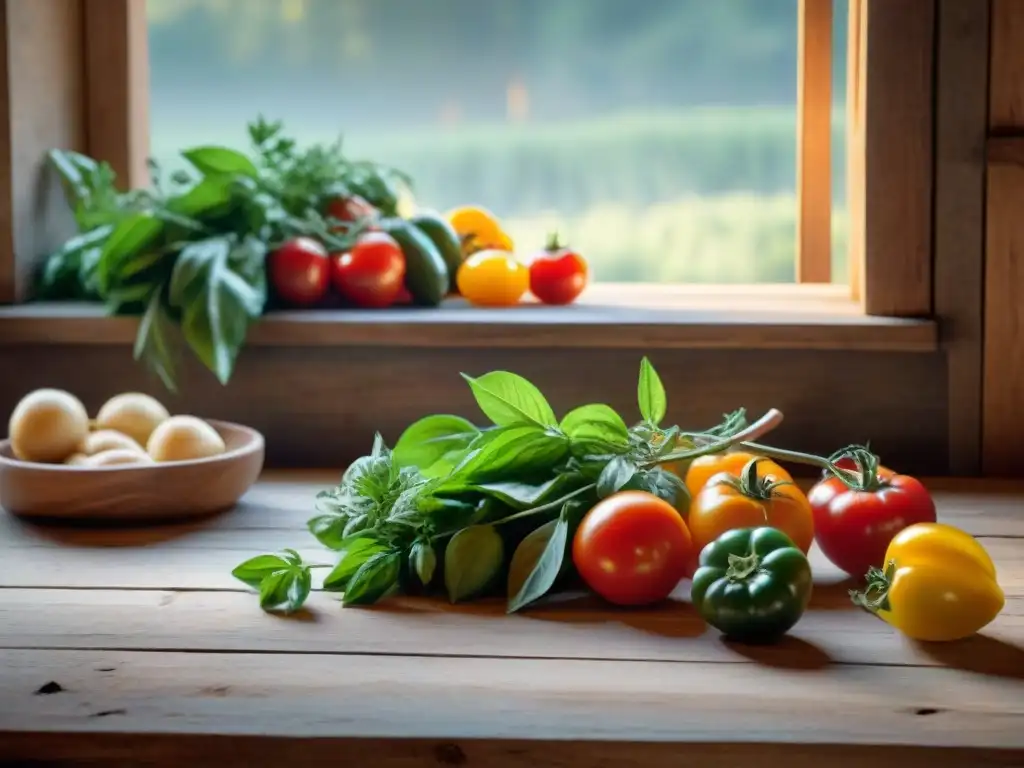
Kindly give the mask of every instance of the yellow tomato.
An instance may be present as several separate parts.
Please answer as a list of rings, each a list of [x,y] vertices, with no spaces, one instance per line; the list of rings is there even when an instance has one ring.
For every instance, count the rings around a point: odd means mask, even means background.
[[[485,208],[478,206],[464,206],[453,209],[446,214],[446,218],[460,239],[464,255],[470,255],[478,251],[491,250],[513,251],[513,241],[504,231],[496,216]]]
[[[743,469],[757,455],[747,452],[738,451],[698,457],[691,462],[685,474],[685,483],[692,499],[695,498],[712,476],[722,472],[738,477]],[[777,480],[791,482],[792,478],[789,473],[776,463],[768,459],[764,459],[757,464],[758,477],[770,476]]]
[[[919,523],[906,528],[894,537],[886,552],[886,571],[874,569],[869,574],[869,588],[863,593],[854,593],[854,600],[911,638],[924,641],[951,641],[971,636],[995,619],[1004,606],[1005,596],[996,579],[995,566],[985,549],[970,535],[954,527],[938,523]]]
[[[529,287],[529,269],[510,253],[498,250],[485,250],[474,253],[463,262],[457,273],[457,284],[459,293],[471,303],[483,306],[511,306],[517,304]]]

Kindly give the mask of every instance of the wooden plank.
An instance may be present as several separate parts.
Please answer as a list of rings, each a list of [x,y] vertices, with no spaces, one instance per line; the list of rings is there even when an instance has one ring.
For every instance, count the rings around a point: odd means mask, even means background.
[[[610,610],[596,599],[581,594],[560,596],[558,600],[510,617],[502,600],[490,599],[453,607],[441,599],[392,598],[371,609],[342,608],[335,596],[315,592],[296,621],[265,615],[252,594],[200,591],[42,589],[0,589],[0,648],[253,653],[568,659],[769,665],[777,668],[818,669],[838,664],[953,667],[1024,681],[1024,579],[1020,579],[1002,614],[979,635],[963,642],[934,647],[909,641],[885,623],[854,607],[847,597],[847,582],[820,586],[809,609],[787,638],[776,645],[751,649],[725,642],[698,617],[682,590],[679,598],[657,607],[625,611]]]
[[[146,13],[146,0],[83,0],[85,39],[85,67],[88,98],[86,113],[87,117],[89,153],[92,157],[107,161],[118,176],[120,186],[125,189],[149,186],[150,181],[147,163],[149,151],[149,77],[148,32]]]
[[[0,177],[0,305],[27,299],[37,258],[55,249],[75,230],[56,175],[47,168],[46,152],[54,148],[85,149],[85,127],[81,112],[84,89],[82,74],[82,24],[80,0],[0,0],[0,167],[6,170]]]
[[[860,61],[859,87],[863,89],[864,101],[860,115],[864,141],[853,150],[863,152],[863,178],[852,188],[859,198],[850,211],[859,217],[851,220],[851,230],[863,228],[863,300],[865,312],[872,315],[925,316],[932,314],[932,217],[935,0],[862,0],[861,45],[867,51]]]
[[[833,351],[728,350],[578,349],[473,349],[394,347],[252,347],[244,350],[231,385],[225,388],[190,360],[184,368],[179,396],[170,396],[132,358],[129,348],[121,346],[24,345],[3,348],[5,376],[0,377],[0,413],[9,413],[26,392],[39,387],[63,387],[76,393],[93,413],[116,390],[145,390],[164,400],[171,410],[246,423],[265,434],[269,467],[341,467],[367,452],[377,430],[392,444],[410,423],[430,413],[457,413],[479,421],[480,413],[460,372],[477,375],[496,370],[512,370],[536,383],[560,415],[588,401],[609,403],[629,421],[636,420],[636,376],[641,356],[649,354],[666,384],[670,406],[668,418],[695,429],[719,423],[722,414],[743,406],[754,417],[773,407],[783,410],[787,419],[771,438],[777,445],[828,455],[843,445],[869,440],[888,462],[908,472],[935,476],[947,472],[945,361],[941,355]],[[842,392],[859,392],[856,398],[835,399]],[[85,370],[102,371],[103,376],[82,376]]]
[[[1024,699],[1021,682],[954,669],[833,665],[806,675],[762,665],[405,657],[346,657],[315,655],[160,653],[13,650],[0,658],[0,731],[17,730],[41,734],[69,732],[168,733],[344,738],[517,739],[603,741],[926,745],[1024,750]],[[33,692],[53,681],[63,690],[51,696]]]
[[[588,742],[478,739],[447,742],[430,739],[341,739],[328,737],[315,739],[191,735],[187,738],[164,734],[64,733],[59,738],[40,740],[38,733],[6,733],[0,745],[0,759],[33,761],[45,758],[47,766],[79,766],[94,761],[113,768],[136,768],[140,765],[171,768],[233,765],[260,766],[300,765],[311,768],[333,768],[338,765],[380,768],[433,768],[439,765],[467,765],[503,768],[610,766],[617,768],[649,768],[653,766],[700,766],[704,768],[728,768],[777,760],[792,768],[862,768],[865,764],[880,768],[1020,768],[1019,750],[972,749],[896,746],[696,743],[599,741]]]
[[[1020,476],[1024,473],[1018,460],[1017,437],[1024,426],[1024,340],[1020,330],[1024,324],[1024,307],[1019,300],[1024,287],[1024,271],[1020,270],[1021,252],[1024,247],[1024,223],[1019,214],[1019,202],[1024,194],[1024,167],[1012,165],[990,165],[987,178],[987,198],[984,320],[985,326],[982,437],[982,470],[988,476]],[[992,11],[992,31],[989,106],[989,126],[992,131],[1013,130],[1024,125],[1024,56],[1018,44],[1024,32],[1024,3],[994,0]]]
[[[950,473],[957,475],[979,475],[981,470],[981,448],[984,287],[985,198],[985,158],[988,92],[989,0],[965,3],[960,0],[939,0],[935,153],[935,171],[934,298],[936,315],[941,318],[942,340],[948,363]]]
[[[796,274],[798,283],[829,283],[831,279],[831,228],[832,206],[831,140],[832,90],[832,42],[833,0],[800,0],[798,9],[797,150],[797,197],[798,201]]]
[[[990,165],[1005,165],[1024,166],[1024,135],[1012,134],[997,134],[987,137],[985,157]]]
[[[864,0],[848,0],[846,131],[846,158],[847,210],[849,221],[847,249],[848,275],[851,298],[864,305],[864,253],[865,233],[864,218],[866,158],[864,140],[864,122],[863,118],[865,98],[863,73],[866,54],[866,39],[863,33],[866,19],[866,6]]]

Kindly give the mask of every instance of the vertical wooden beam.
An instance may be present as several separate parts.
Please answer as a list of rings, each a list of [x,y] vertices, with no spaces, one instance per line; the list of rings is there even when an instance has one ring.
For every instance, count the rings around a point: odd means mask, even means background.
[[[934,300],[948,367],[948,424],[951,475],[974,476],[981,472],[984,244],[985,238],[985,155],[988,109],[990,0],[939,0],[937,29],[934,266]]]
[[[1021,203],[1024,199],[1024,167],[1010,163],[989,163],[987,175],[987,205],[984,298],[984,388],[982,432],[983,472],[990,476],[1020,476],[1020,437],[1024,422],[1024,217],[1021,212]],[[1019,0],[993,0],[991,24],[991,61],[988,122],[990,132],[1024,133],[1024,16],[1024,3]]]
[[[833,0],[799,0],[798,29],[797,148],[798,214],[797,283],[831,283],[831,218],[832,212],[831,163],[832,63]]]
[[[73,232],[73,225],[56,175],[48,170],[47,153],[51,148],[84,149],[81,0],[0,0],[0,172],[0,304],[21,301],[28,297],[36,260],[54,249]]]
[[[117,175],[121,188],[146,187],[150,181],[147,163],[149,152],[149,73],[148,36],[145,0],[83,0],[86,48],[87,123],[89,154],[110,164]]]
[[[864,0],[848,0],[847,96],[846,115],[847,214],[849,219],[847,251],[848,273],[851,297],[863,304],[864,230],[864,188],[865,165],[863,115],[865,98],[862,74],[864,67],[862,63],[866,55],[866,41],[863,30],[867,7]]]
[[[861,160],[850,165],[852,170],[861,174],[850,186],[858,198],[851,201],[851,230],[862,230],[863,287],[861,301],[869,315],[924,316],[932,314],[932,211],[935,0],[861,0],[860,34],[864,55],[859,57],[858,88],[864,97],[858,117],[864,140],[852,149],[859,152]]]

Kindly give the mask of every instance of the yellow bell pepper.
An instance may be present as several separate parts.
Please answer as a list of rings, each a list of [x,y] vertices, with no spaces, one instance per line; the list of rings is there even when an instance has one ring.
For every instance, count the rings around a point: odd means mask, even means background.
[[[920,523],[908,527],[895,536],[888,547],[885,558],[886,570],[873,568],[867,573],[868,585],[864,592],[850,591],[854,603],[873,613],[912,639],[924,641],[952,641],[972,636],[995,619],[1004,606],[1005,596],[997,581],[995,566],[985,549],[970,535],[954,527],[939,523]]]

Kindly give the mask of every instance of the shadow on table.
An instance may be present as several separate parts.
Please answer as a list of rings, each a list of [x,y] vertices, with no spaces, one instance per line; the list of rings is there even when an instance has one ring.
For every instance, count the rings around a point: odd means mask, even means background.
[[[1024,648],[1014,644],[985,635],[980,634],[960,641],[941,643],[913,642],[915,649],[925,656],[945,667],[989,676],[1024,680]]]

